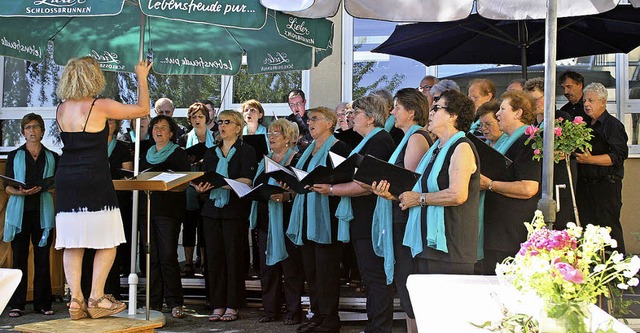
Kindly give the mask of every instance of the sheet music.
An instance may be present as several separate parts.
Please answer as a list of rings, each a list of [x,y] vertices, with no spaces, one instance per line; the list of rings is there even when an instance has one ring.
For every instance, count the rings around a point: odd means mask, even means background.
[[[244,197],[247,194],[253,189],[248,185],[242,182],[227,178],[225,178],[225,180],[232,189],[240,198]]]
[[[265,173],[268,173],[277,171],[281,170],[293,176],[297,176],[287,168],[281,165],[270,158],[268,156],[264,155],[265,167]]]
[[[292,167],[293,171],[294,171],[295,175],[299,181],[303,180],[309,173],[305,171],[298,169],[294,167]]]
[[[158,180],[162,181],[167,182],[167,183],[182,177],[187,175],[186,174],[180,173],[163,172],[147,180]]]
[[[347,159],[348,158],[346,158],[335,153],[331,151],[329,151],[329,155],[334,169],[335,168],[338,166]]]

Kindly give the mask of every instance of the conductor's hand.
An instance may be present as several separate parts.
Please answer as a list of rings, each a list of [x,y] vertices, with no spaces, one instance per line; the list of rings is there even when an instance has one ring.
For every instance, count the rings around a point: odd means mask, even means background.
[[[153,62],[149,62],[147,59],[141,61],[137,64],[135,68],[135,72],[138,78],[146,80],[148,76],[150,70],[152,66]]]
[[[395,197],[389,192],[390,184],[387,180],[382,180],[378,182],[374,181],[371,186],[373,193],[385,199],[390,200],[397,200],[397,198]]]
[[[202,183],[194,184],[194,186],[195,190],[199,193],[203,193],[213,189],[213,185],[212,185],[208,182],[203,182],[205,183],[200,182]]]

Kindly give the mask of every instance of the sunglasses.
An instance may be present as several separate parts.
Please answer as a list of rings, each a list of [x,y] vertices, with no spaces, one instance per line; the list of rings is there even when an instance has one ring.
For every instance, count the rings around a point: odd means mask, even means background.
[[[224,119],[226,120],[217,120],[217,122],[215,122],[219,125],[223,125],[222,124],[228,125],[232,123],[237,125],[236,123],[229,119]]]

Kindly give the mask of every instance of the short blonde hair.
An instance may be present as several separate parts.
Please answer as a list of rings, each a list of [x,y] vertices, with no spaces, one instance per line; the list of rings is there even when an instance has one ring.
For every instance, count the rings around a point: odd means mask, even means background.
[[[337,116],[334,111],[324,106],[320,106],[320,107],[313,108],[306,111],[306,113],[310,114],[313,113],[317,113],[321,115],[328,121],[331,123],[331,128],[335,128],[337,124]]]
[[[68,61],[62,73],[56,92],[57,96],[62,100],[72,99],[73,100],[96,97],[103,91],[106,83],[103,73],[96,59],[92,57],[86,56],[79,58],[73,58]]]
[[[281,129],[284,139],[288,142],[289,146],[294,146],[297,142],[299,134],[298,125],[283,118],[280,118],[272,122],[271,122],[268,128],[269,132],[273,131],[273,129]]]
[[[240,132],[238,136],[238,138],[242,138],[242,128],[246,125],[244,120],[243,117],[242,113],[235,110],[223,110],[225,111],[221,111],[218,115],[218,117],[219,121],[222,116],[223,116],[231,118],[234,123],[241,128]]]

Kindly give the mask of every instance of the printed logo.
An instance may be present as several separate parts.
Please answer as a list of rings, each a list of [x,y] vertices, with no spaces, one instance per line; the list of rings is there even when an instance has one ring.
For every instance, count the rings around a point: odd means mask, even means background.
[[[32,3],[36,6],[43,5],[45,5],[55,7],[69,7],[74,6],[78,4],[82,4],[86,2],[86,0],[37,0]]]
[[[119,59],[117,54],[112,52],[107,51],[103,51],[101,55],[97,50],[92,50],[89,55],[97,60],[101,68],[105,69],[116,70],[124,70],[125,67]]]

